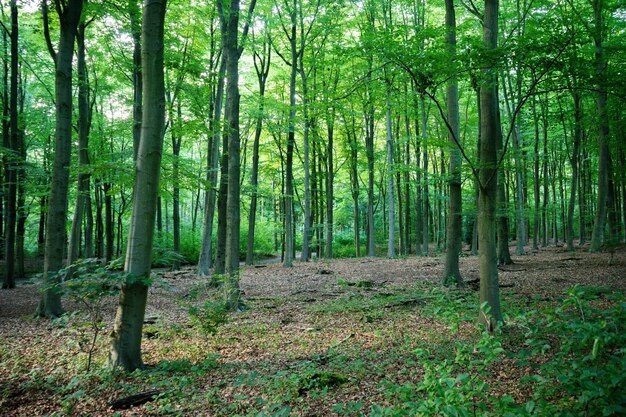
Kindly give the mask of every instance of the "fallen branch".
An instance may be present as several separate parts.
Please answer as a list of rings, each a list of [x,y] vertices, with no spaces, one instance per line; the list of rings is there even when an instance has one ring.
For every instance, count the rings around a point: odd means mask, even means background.
[[[116,400],[109,402],[109,406],[114,410],[119,410],[128,409],[137,406],[142,405],[155,399],[161,394],[168,390],[152,390],[141,393],[129,396]]]

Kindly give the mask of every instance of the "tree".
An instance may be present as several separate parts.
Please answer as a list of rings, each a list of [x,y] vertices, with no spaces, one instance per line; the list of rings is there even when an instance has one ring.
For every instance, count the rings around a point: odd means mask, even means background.
[[[90,98],[88,75],[86,65],[85,30],[89,23],[82,21],[79,25],[76,38],[77,42],[78,101],[78,149],[79,165],[77,193],[68,247],[68,266],[76,261],[79,257],[83,218],[86,211],[90,209],[89,205],[90,191],[90,175],[88,171],[90,162],[89,157],[89,137],[92,119],[92,110],[93,102]],[[90,243],[85,242],[86,252],[91,253]]]
[[[228,139],[228,184],[226,209],[227,217],[226,246],[225,245],[226,254],[225,259],[227,278],[225,283],[227,307],[233,311],[242,308],[239,284],[240,213],[240,138],[239,125],[240,97],[238,79],[239,75],[238,62],[244,47],[239,44],[239,19],[240,9],[239,0],[230,0],[230,5],[218,0],[217,5],[220,17],[224,39],[223,44],[227,80],[225,116]],[[242,39],[246,38],[248,32],[251,16],[257,0],[251,0],[248,12],[248,19],[243,30]]]
[[[15,261],[16,239],[18,170],[21,157],[20,153],[18,125],[18,12],[16,0],[11,0],[10,4],[11,14],[11,70],[9,111],[10,115],[9,153],[5,176],[5,183],[7,188],[6,207],[6,219],[4,244],[5,252],[4,256],[5,262],[3,288],[11,289],[15,287]]]
[[[480,89],[481,107],[481,139],[480,158],[481,162],[480,173],[479,212],[478,222],[479,236],[479,263],[480,285],[480,299],[481,307],[479,320],[491,329],[499,322],[503,321],[500,307],[495,235],[495,228],[497,197],[497,165],[498,161],[497,148],[498,136],[501,136],[498,113],[497,78],[497,71],[493,63],[486,62],[482,68],[482,84]],[[498,0],[485,0],[485,6],[483,22],[483,41],[486,52],[493,51],[497,48],[498,28]]]
[[[451,76],[448,82],[446,94],[448,114],[448,121],[450,128],[448,134],[449,150],[450,154],[449,159],[449,185],[450,199],[446,237],[446,254],[443,280],[444,284],[453,282],[458,285],[463,283],[459,268],[459,254],[461,250],[462,218],[461,157],[459,147],[459,116],[458,93],[458,84],[456,76]],[[456,20],[454,6],[454,0],[446,0],[445,4],[446,10],[446,25],[447,33],[446,40],[451,61],[456,62]]]
[[[164,41],[163,37],[166,0],[145,0],[143,10],[142,35],[142,71],[144,104],[141,135],[136,163],[133,208],[128,240],[124,272],[129,275],[121,290],[114,327],[111,337],[111,348],[109,362],[112,368],[120,367],[129,372],[144,366],[141,356],[141,337],[148,291],[148,281],[150,276],[154,228],[163,142],[163,135],[165,112],[165,95],[163,61]]]
[[[591,246],[590,251],[599,251],[604,241],[604,235],[607,207],[607,200],[609,180],[608,176],[610,155],[608,143],[609,137],[609,123],[607,109],[607,95],[605,75],[606,69],[606,62],[604,54],[604,35],[606,30],[603,17],[604,9],[604,0],[593,0],[592,4],[594,16],[594,26],[591,30],[595,49],[595,61],[597,90],[596,95],[596,101],[598,117],[598,146],[599,150],[597,204],[593,227]]]
[[[254,261],[254,244],[258,193],[259,147],[263,121],[265,104],[265,92],[271,61],[271,47],[269,39],[269,32],[266,33],[262,43],[262,53],[255,49],[253,53],[253,58],[259,89],[259,105],[254,137],[253,148],[253,158],[251,183],[252,191],[249,214],[246,256],[246,264],[251,265]]]
[[[58,273],[63,267],[63,259],[66,236],[66,228],[65,224],[67,214],[72,127],[72,64],[75,40],[77,29],[83,9],[84,0],[70,0],[66,2],[55,0],[55,7],[59,16],[60,26],[60,35],[58,45],[58,52],[55,52],[50,36],[48,20],[48,8],[47,1],[43,0],[42,5],[42,11],[44,19],[44,33],[49,53],[52,57],[55,64],[55,105],[56,117],[54,158],[48,205],[44,262],[44,278],[48,287],[44,290],[36,315],[42,317],[57,317],[63,312],[60,295],[51,288],[51,284],[58,282]]]

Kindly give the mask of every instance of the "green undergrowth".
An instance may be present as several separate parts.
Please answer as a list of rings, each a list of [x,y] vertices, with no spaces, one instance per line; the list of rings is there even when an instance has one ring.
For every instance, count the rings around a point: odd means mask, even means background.
[[[223,318],[218,310],[219,328],[211,311],[213,303],[201,304],[184,323],[157,322],[144,327],[146,355],[151,366],[127,375],[106,370],[107,341],[101,340],[94,351],[92,369],[86,372],[84,362],[76,361],[74,344],[65,341],[53,346],[35,345],[26,357],[16,356],[8,344],[0,344],[0,371],[13,381],[0,390],[0,408],[21,392],[46,393],[57,405],[56,415],[74,415],[93,399],[117,398],[157,388],[163,392],[153,401],[136,410],[139,415],[285,416],[294,415],[384,416],[617,416],[626,413],[626,374],[625,345],[626,302],[622,293],[600,287],[574,287],[558,297],[532,297],[508,294],[502,298],[507,322],[490,334],[477,326],[478,294],[468,289],[446,289],[428,283],[407,287],[361,286],[338,282],[341,294],[334,299],[298,304],[296,315],[294,304],[281,299],[250,302],[248,311]],[[102,404],[95,401],[91,414],[101,413]],[[63,341],[72,335],[61,332]],[[49,368],[52,357],[57,365]]]

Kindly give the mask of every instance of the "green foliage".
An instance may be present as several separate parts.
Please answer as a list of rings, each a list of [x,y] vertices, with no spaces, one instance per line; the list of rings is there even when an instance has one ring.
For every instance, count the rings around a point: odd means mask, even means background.
[[[486,382],[490,374],[505,356],[503,342],[508,336],[500,331],[493,335],[486,333],[475,343],[456,342],[448,354],[433,350],[432,345],[413,351],[424,370],[421,382],[397,384],[388,381],[385,385],[385,392],[392,405],[371,407],[369,416],[441,415],[446,416],[543,416],[547,415],[570,416],[621,416],[626,410],[626,398],[622,389],[626,382],[625,336],[624,329],[626,304],[621,293],[612,293],[606,289],[576,287],[568,292],[568,298],[558,307],[539,312],[533,311],[515,319],[516,324],[528,329],[522,348],[509,354],[517,359],[517,366],[530,366],[537,372],[524,381],[533,392],[532,399],[522,404],[516,403],[510,395],[494,396],[491,388]],[[459,322],[462,318],[448,309],[446,313],[451,321]],[[600,302],[602,297],[609,301],[610,308]]]
[[[257,222],[255,226],[254,252],[256,257],[272,256],[274,253],[274,226],[272,222],[264,221],[257,218]],[[246,227],[241,229],[240,234],[240,256],[241,260],[244,260],[246,256],[248,232],[247,225],[246,223]]]
[[[181,265],[189,263],[188,259],[182,254],[176,252],[168,246],[166,246],[165,242],[160,241],[156,241],[153,247],[152,256],[152,268],[171,268],[178,267]],[[182,250],[182,244],[181,247]]]
[[[607,416],[614,415],[623,415],[626,411],[626,396],[623,391],[626,384],[626,347],[626,334],[624,324],[626,320],[626,301],[623,294],[611,292],[605,288],[577,286],[568,291],[568,297],[559,307],[543,311],[539,319],[530,326],[526,336],[527,349],[520,353],[522,363],[530,362],[523,356],[540,357],[547,353],[553,355],[551,360],[537,366],[539,371],[529,382],[536,386],[535,397],[535,407],[542,412],[548,413],[564,409],[570,410],[570,415]],[[559,398],[559,402],[553,402],[552,398]]]
[[[106,304],[110,302],[110,297],[118,294],[127,277],[124,273],[112,271],[110,266],[100,264],[97,260],[91,259],[78,261],[58,273],[66,278],[58,283],[52,284],[54,289],[79,305],[80,310],[72,313],[66,314],[55,320],[55,324],[60,328],[71,331],[81,351],[87,353],[86,371],[90,370],[92,362],[92,357],[96,349],[96,345],[99,334],[106,328],[106,324],[103,320],[103,312]]]
[[[213,280],[197,284],[190,292],[188,297],[184,304],[187,309],[192,325],[198,328],[206,335],[214,335],[217,331],[218,327],[227,321],[228,306],[226,300],[215,289]]]

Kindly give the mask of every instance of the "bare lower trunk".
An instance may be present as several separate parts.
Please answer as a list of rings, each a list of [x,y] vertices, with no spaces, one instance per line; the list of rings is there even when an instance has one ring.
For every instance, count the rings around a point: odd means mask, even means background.
[[[218,73],[218,82],[215,95],[214,106],[214,116],[211,125],[211,132],[212,138],[209,144],[209,158],[207,162],[207,187],[205,191],[204,223],[203,230],[203,234],[198,266],[198,273],[202,275],[209,275],[209,270],[212,266],[212,255],[213,240],[212,240],[217,191],[216,193],[218,175],[217,177],[221,134],[220,133],[220,125],[224,87],[225,69],[225,65],[222,58]]]
[[[388,178],[387,191],[387,197],[388,205],[387,209],[389,221],[388,226],[388,230],[389,234],[387,256],[392,257],[396,256],[395,245],[395,210],[394,201],[393,162],[393,136],[392,131],[390,87],[388,87],[387,94],[386,126],[387,142],[387,174]]]
[[[450,152],[449,167],[450,178],[448,182],[450,197],[448,216],[448,222],[446,230],[446,249],[444,273],[442,280],[444,284],[454,283],[458,285],[463,283],[459,268],[459,254],[461,250],[462,226],[462,209],[461,156],[457,143],[459,139],[458,83],[455,76],[448,81],[446,97],[447,101],[449,130],[448,135],[448,140]],[[453,0],[446,0],[446,28],[448,32],[446,38],[451,59],[454,60],[456,55],[456,20]]]
[[[594,220],[590,250],[593,252],[599,251],[604,241],[604,231],[605,227],[608,190],[609,149],[608,145],[609,135],[609,123],[607,109],[607,94],[604,77],[606,67],[606,63],[604,58],[603,43],[604,22],[603,19],[603,1],[593,0],[595,31],[594,36],[596,68],[596,74],[598,82],[596,104],[597,102],[598,120],[598,147],[599,151],[598,164],[598,184],[596,213]]]
[[[62,13],[58,54],[54,55],[56,68],[55,79],[56,124],[55,133],[54,161],[48,206],[44,263],[44,276],[47,284],[55,284],[58,280],[57,272],[63,268],[64,252],[66,245],[66,233],[67,200],[69,184],[69,169],[71,150],[72,128],[72,65],[75,37],[83,6],[83,0],[71,0],[66,3]],[[40,316],[55,317],[63,313],[60,296],[55,290],[45,290],[36,314]]]
[[[480,155],[481,162],[480,177],[481,186],[479,200],[479,248],[480,300],[481,306],[479,320],[491,330],[497,323],[503,320],[500,308],[498,275],[495,236],[495,221],[497,202],[497,148],[498,138],[501,134],[498,113],[497,80],[490,68],[483,68],[483,75],[486,81],[481,90],[481,129],[482,133]],[[495,49],[497,44],[498,18],[498,0],[485,0],[484,31],[484,41],[487,49]]]
[[[79,166],[77,194],[68,247],[68,265],[73,263],[79,258],[83,219],[86,211],[89,193],[90,193],[90,174],[86,171],[90,163],[89,158],[89,136],[91,121],[91,110],[89,102],[89,88],[87,76],[85,42],[85,32],[86,26],[84,22],[80,22],[77,34],[77,50],[78,96],[78,111],[79,115],[78,126],[78,150]]]
[[[128,275],[127,282],[122,286],[111,339],[111,347],[109,363],[112,368],[120,367],[129,372],[144,366],[141,356],[141,339],[148,289],[146,282],[150,275],[151,267],[151,258],[163,141],[165,106],[163,64],[163,32],[166,0],[146,0],[143,9],[142,43],[143,83],[145,106],[143,116],[141,138],[137,156],[133,208],[129,232],[125,266],[125,271]]]

